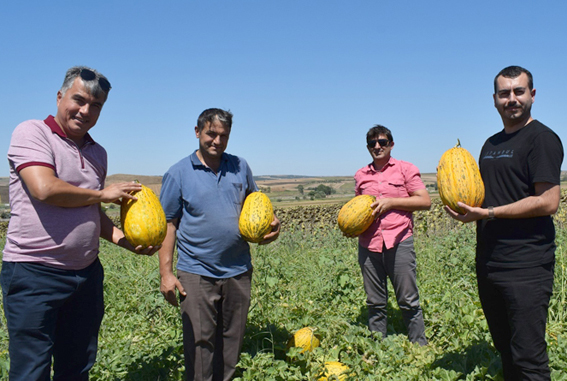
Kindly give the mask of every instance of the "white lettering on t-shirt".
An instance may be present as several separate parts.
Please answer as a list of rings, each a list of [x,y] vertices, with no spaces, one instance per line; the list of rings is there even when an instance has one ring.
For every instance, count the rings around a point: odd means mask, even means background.
[[[508,158],[512,158],[514,155],[514,150],[503,150],[495,151],[497,150],[492,150],[486,152],[482,159],[495,159]]]

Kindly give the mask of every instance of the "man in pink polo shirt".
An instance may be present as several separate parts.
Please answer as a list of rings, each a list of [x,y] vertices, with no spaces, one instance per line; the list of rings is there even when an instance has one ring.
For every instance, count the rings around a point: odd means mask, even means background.
[[[429,195],[422,181],[418,168],[410,163],[394,159],[391,155],[394,143],[391,131],[384,126],[376,125],[367,132],[367,148],[373,160],[370,164],[358,170],[355,175],[355,195],[366,194],[376,196],[376,201],[372,205],[376,219],[369,228],[359,236],[359,262],[362,272],[369,314],[369,330],[381,333],[384,338],[387,333],[387,277],[389,277],[394,287],[396,298],[408,331],[409,340],[423,345],[427,344],[416,279],[416,257],[413,241],[413,225],[412,212],[418,210],[428,210],[431,204]]]
[[[104,311],[103,294],[103,269],[98,258],[100,237],[139,254],[151,255],[160,248],[134,248],[101,209],[101,202],[115,202],[122,198],[135,199],[130,193],[142,189],[138,183],[120,183],[104,187],[107,170],[107,152],[92,139],[88,132],[96,123],[111,87],[106,77],[94,70],[84,67],[73,67],[67,71],[63,84],[57,95],[57,114],[42,120],[28,120],[17,126],[13,133],[8,153],[10,169],[10,193],[11,215],[5,245],[0,279],[3,293],[3,304],[9,335],[10,381],[49,380],[53,361],[54,380],[88,380],[88,373],[95,362],[98,334]]]

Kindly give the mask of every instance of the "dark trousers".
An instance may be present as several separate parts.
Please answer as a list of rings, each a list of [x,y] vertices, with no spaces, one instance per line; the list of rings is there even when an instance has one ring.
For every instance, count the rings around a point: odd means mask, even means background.
[[[427,345],[423,316],[419,301],[419,295],[416,278],[416,257],[412,236],[390,249],[384,249],[382,253],[373,252],[359,246],[359,263],[363,276],[364,286],[367,296],[367,305],[369,313],[369,330],[382,333],[382,337],[386,337],[387,331],[387,303],[388,299],[387,278],[389,277],[393,285],[398,305],[400,309],[406,326],[408,330],[408,337],[411,342],[416,342],[422,345]]]
[[[538,267],[519,269],[488,268],[477,265],[477,280],[480,299],[495,346],[501,355],[505,380],[550,380],[550,372],[546,347],[545,334],[547,314],[553,285],[554,271],[554,263]]]
[[[103,290],[103,269],[98,259],[85,269],[76,271],[57,269],[34,263],[3,262],[0,277],[3,295],[3,305],[9,333],[10,381],[41,381],[50,379],[51,366],[53,357],[53,380],[88,380],[88,373],[94,364],[96,358],[98,334],[104,311]]]
[[[181,304],[184,352],[186,372],[186,380],[193,381],[230,381],[234,375],[243,341],[250,301],[252,269],[245,273],[232,278],[218,279],[193,274],[177,270],[178,277],[188,295],[181,298]]]

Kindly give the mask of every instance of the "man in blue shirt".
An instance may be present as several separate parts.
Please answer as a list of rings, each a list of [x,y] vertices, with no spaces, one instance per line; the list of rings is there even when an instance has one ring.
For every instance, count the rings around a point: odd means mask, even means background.
[[[234,374],[243,340],[250,299],[252,267],[249,246],[239,234],[238,221],[243,202],[247,195],[258,190],[247,162],[242,158],[225,153],[232,125],[232,113],[219,109],[207,109],[199,116],[195,132],[200,147],[192,154],[171,167],[163,178],[160,199],[168,221],[167,235],[159,252],[161,283],[161,292],[170,304],[177,306],[176,289],[180,292],[183,327],[185,364],[187,380],[230,380]],[[271,231],[260,244],[267,244],[278,238],[280,222],[275,215]],[[177,278],[173,272],[173,255],[176,244],[178,249]]]

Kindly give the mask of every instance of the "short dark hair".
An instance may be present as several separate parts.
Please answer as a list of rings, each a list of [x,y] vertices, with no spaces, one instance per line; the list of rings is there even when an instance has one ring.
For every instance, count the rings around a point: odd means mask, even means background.
[[[533,90],[533,77],[530,71],[522,67],[518,66],[508,66],[499,72],[494,79],[494,92],[497,93],[497,80],[500,75],[506,78],[515,78],[519,77],[523,73],[527,74],[528,80],[528,86],[530,91]]]
[[[207,123],[211,123],[215,120],[219,120],[223,125],[229,129],[231,129],[232,123],[232,119],[233,115],[230,111],[217,108],[212,108],[204,110],[199,116],[197,123],[198,130],[201,132]]]
[[[369,129],[366,136],[367,141],[367,145],[372,139],[378,138],[379,135],[385,135],[390,142],[393,142],[393,137],[391,132],[387,127],[378,124]]]

